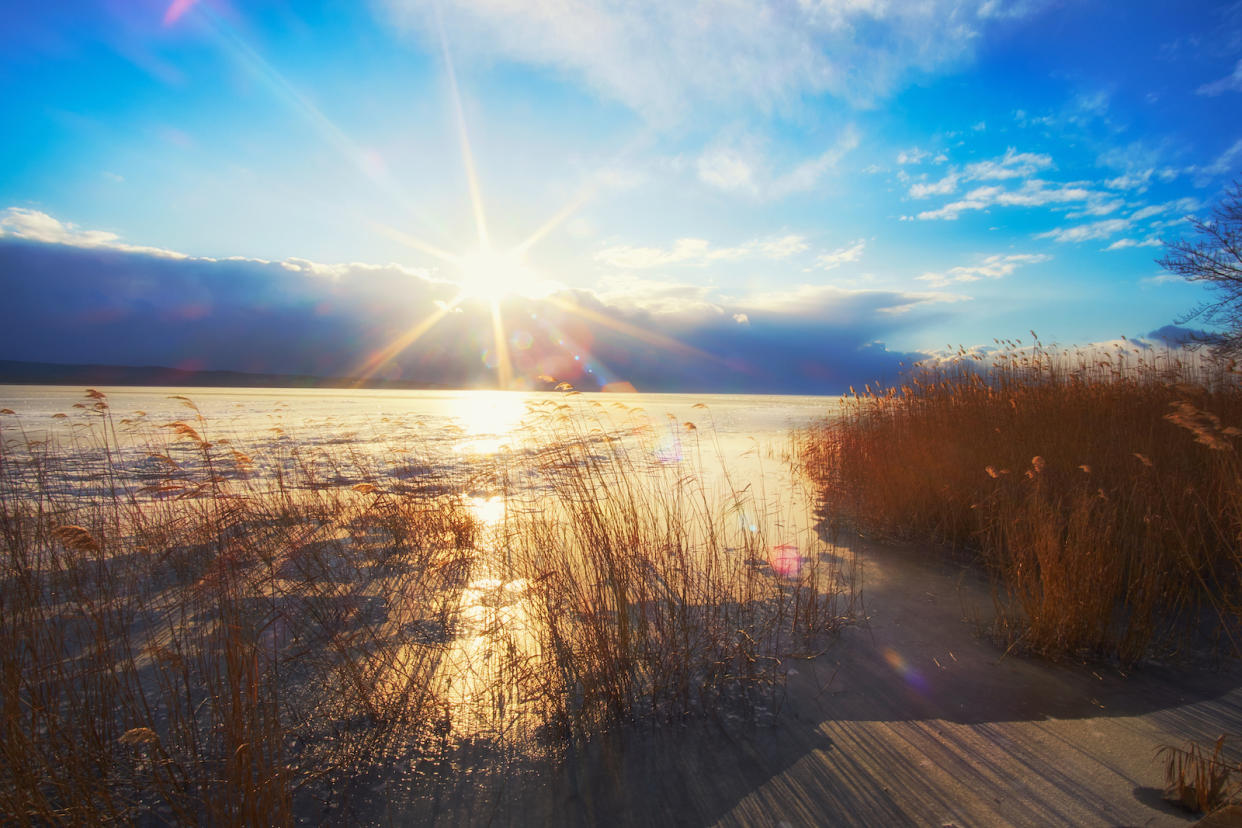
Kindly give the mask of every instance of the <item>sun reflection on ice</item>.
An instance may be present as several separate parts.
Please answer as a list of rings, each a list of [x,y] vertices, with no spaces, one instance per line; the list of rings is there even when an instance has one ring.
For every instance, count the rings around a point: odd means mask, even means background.
[[[464,395],[454,402],[449,412],[462,428],[463,438],[456,448],[459,453],[485,455],[495,454],[510,447],[520,430],[527,412],[527,399],[524,394],[510,392],[497,391],[493,392],[473,392],[469,395]]]
[[[506,515],[506,500],[501,494],[489,497],[483,497],[471,496],[466,499],[466,505],[473,517],[487,528],[494,528],[503,522]]]

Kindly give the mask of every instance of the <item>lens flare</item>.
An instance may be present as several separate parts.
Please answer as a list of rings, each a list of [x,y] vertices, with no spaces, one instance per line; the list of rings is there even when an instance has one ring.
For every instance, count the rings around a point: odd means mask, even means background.
[[[889,646],[883,652],[883,656],[888,665],[912,687],[921,693],[925,693],[927,689],[927,682],[920,672],[911,665],[902,655]]]
[[[163,17],[163,25],[167,27],[172,25],[196,4],[199,0],[172,0]]]
[[[798,545],[786,543],[777,545],[772,547],[769,554],[769,561],[774,571],[782,578],[793,578],[798,576],[801,570],[803,559]]]

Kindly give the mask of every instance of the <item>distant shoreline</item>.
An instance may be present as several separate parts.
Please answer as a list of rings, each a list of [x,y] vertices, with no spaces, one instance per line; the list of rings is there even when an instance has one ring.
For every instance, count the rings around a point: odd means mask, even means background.
[[[352,377],[324,377],[315,375],[256,373],[226,370],[196,370],[157,366],[127,366],[100,364],[67,364],[6,360],[0,360],[0,384],[113,386],[287,388],[427,390],[456,390],[456,385],[381,379],[360,380]]]

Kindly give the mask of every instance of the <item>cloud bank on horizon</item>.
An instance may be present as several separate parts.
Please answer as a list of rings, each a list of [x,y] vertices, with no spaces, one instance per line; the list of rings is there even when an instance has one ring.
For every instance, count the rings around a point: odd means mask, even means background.
[[[587,387],[627,381],[641,389],[829,392],[894,375],[898,365],[958,343],[970,346],[1036,329],[1046,340],[1085,344],[1150,330],[1155,343],[1184,336],[1171,322],[1202,299],[1201,287],[1168,278],[1153,261],[1242,169],[1242,3],[1114,4],[936,0],[919,4],[866,0],[682,4],[596,0],[564,5],[491,0],[245,7],[223,0],[141,0],[15,9],[0,39],[0,104],[11,127],[0,136],[0,359],[166,365],[339,375],[368,371],[430,382],[480,386],[507,372],[517,388],[546,375]],[[470,261],[516,261],[545,286],[499,300],[500,329],[487,302],[459,299]]]
[[[10,286],[0,314],[0,354],[16,360],[174,367],[344,377],[375,376],[436,385],[495,387],[499,359],[510,360],[513,388],[538,388],[556,381],[591,390],[615,384],[650,391],[730,391],[764,393],[824,393],[896,376],[900,362],[911,363],[923,355],[891,352],[879,340],[899,315],[931,315],[945,298],[936,294],[820,288],[789,294],[762,294],[727,300],[696,290],[693,301],[664,301],[647,289],[603,296],[578,289],[539,299],[510,297],[499,303],[505,342],[498,349],[487,302],[458,301],[458,286],[397,264],[324,264],[301,259],[206,258],[126,244],[111,234],[68,227],[44,213],[11,209],[0,221],[0,271],[24,275]],[[431,317],[437,320],[413,345],[378,363],[375,357]]]

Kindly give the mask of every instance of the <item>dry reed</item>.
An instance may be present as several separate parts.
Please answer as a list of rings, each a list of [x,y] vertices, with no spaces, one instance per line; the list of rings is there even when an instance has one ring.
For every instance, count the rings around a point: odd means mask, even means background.
[[[1192,812],[1212,812],[1229,803],[1237,793],[1237,777],[1242,769],[1237,763],[1228,761],[1224,755],[1225,735],[1221,735],[1215,742],[1210,754],[1194,741],[1181,748],[1166,745],[1157,750],[1156,758],[1163,761],[1165,768],[1165,798]]]
[[[839,418],[822,423],[803,436],[804,467],[820,486],[830,518],[865,530],[973,552],[996,577],[999,632],[1011,640],[1043,653],[1115,657],[1127,662],[1176,649],[1205,633],[1234,653],[1241,606],[1238,575],[1242,557],[1242,482],[1235,442],[1242,419],[1242,393],[1235,368],[1197,355],[1117,346],[1113,351],[1067,351],[1044,347],[1036,340],[1032,346],[1010,341],[989,357],[959,351],[955,359],[915,367],[899,387],[863,391],[846,398]]]

